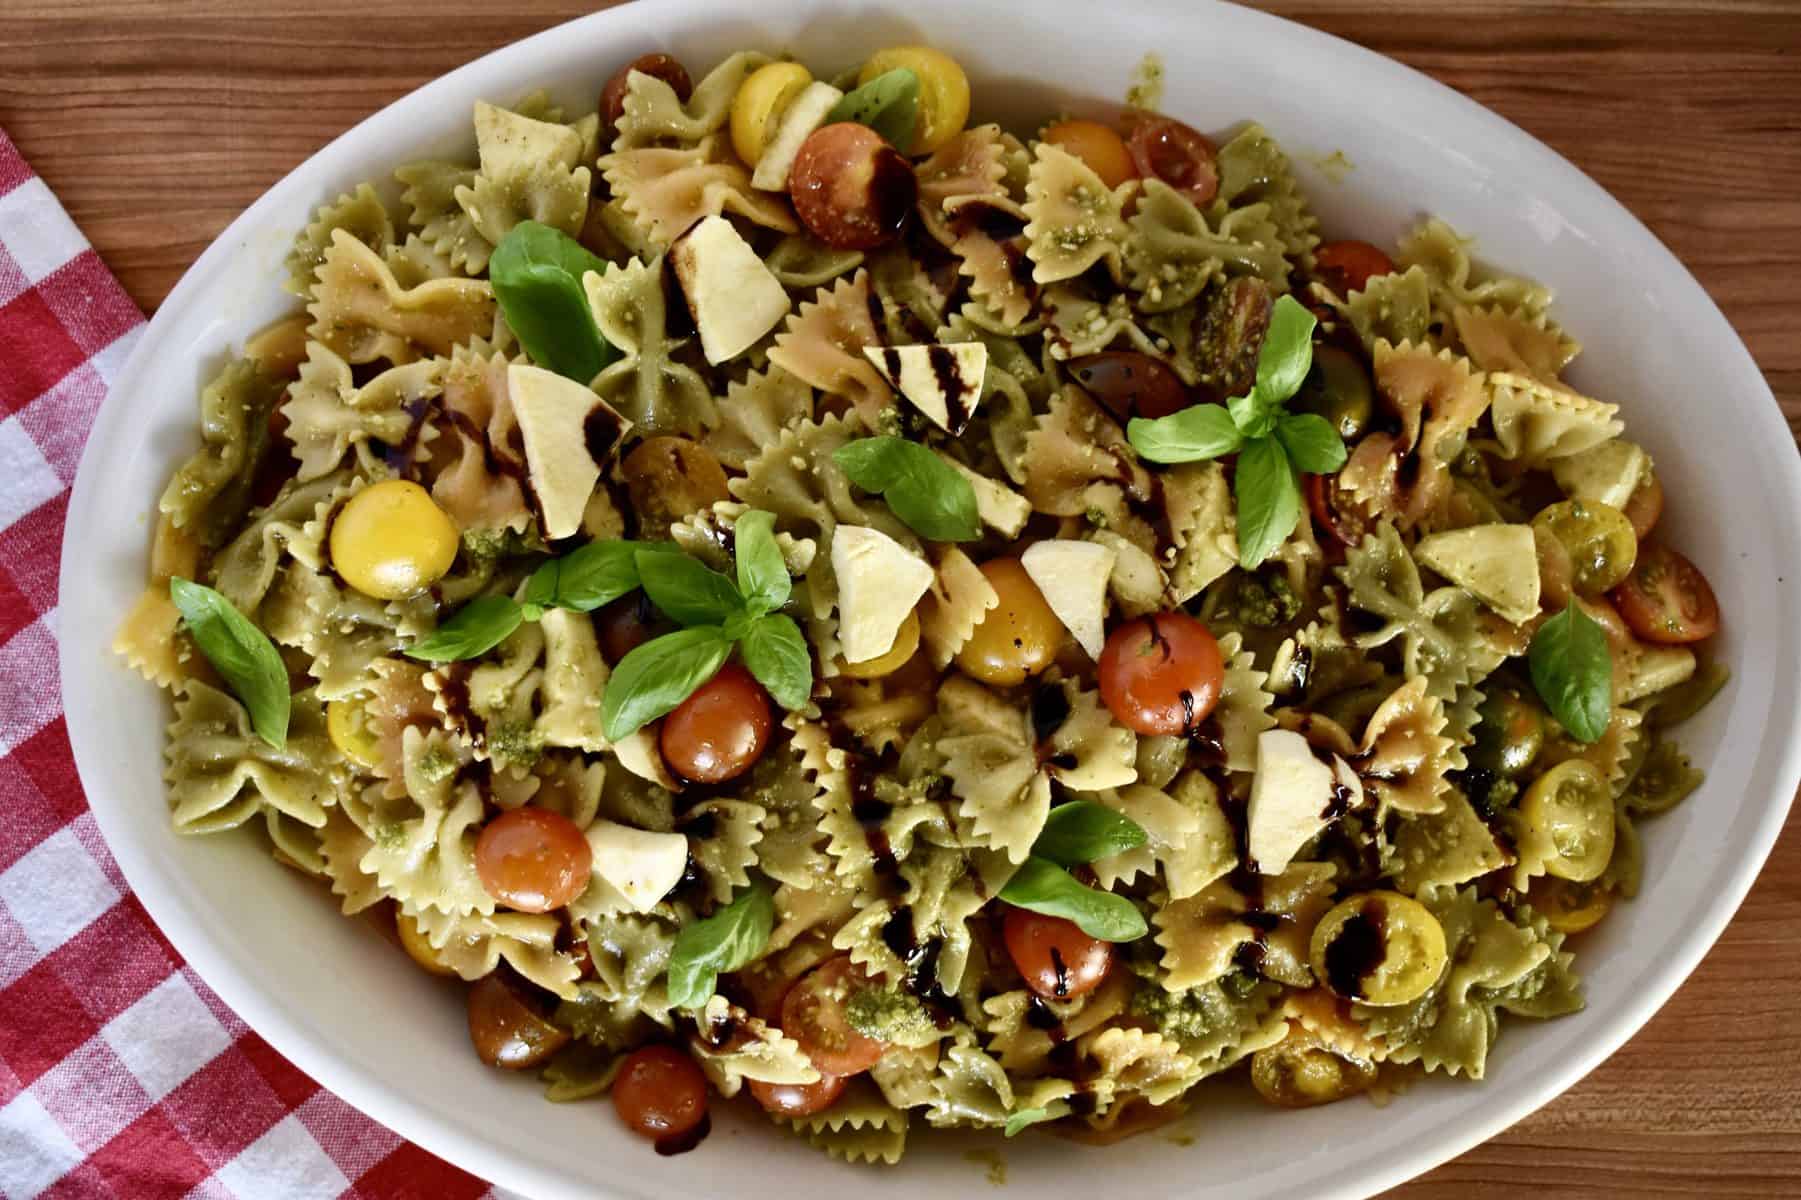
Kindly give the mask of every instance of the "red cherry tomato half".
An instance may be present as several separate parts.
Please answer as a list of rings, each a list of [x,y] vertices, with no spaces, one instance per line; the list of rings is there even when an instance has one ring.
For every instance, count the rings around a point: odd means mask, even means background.
[[[475,868],[485,890],[499,903],[520,912],[543,913],[567,906],[589,885],[593,853],[581,830],[567,817],[547,809],[527,807],[503,813],[484,825],[475,847]]]
[[[729,663],[672,711],[661,726],[659,746],[667,766],[682,778],[698,783],[718,783],[733,779],[750,769],[766,749],[773,723],[768,695],[744,667]]]
[[[1717,600],[1704,575],[1684,556],[1656,542],[1642,545],[1630,576],[1610,593],[1622,617],[1638,637],[1655,643],[1682,644],[1700,641],[1718,631],[1720,616]]]
[[[768,1112],[778,1117],[795,1118],[813,1115],[829,1109],[841,1096],[849,1082],[845,1077],[822,1073],[820,1080],[812,1084],[775,1084],[752,1080],[748,1085],[755,1100]]]
[[[626,1058],[612,1087],[612,1098],[618,1116],[628,1127],[643,1136],[658,1139],[673,1137],[692,1132],[707,1118],[708,1098],[706,1079],[699,1066],[686,1054],[672,1046],[660,1045],[638,1049]]]
[[[1084,995],[1100,985],[1113,963],[1113,945],[1090,936],[1069,920],[1009,906],[1003,920],[1003,938],[1012,961],[1027,986],[1039,996],[1062,1000]]]
[[[1079,385],[1122,421],[1137,417],[1154,419],[1170,415],[1189,406],[1193,398],[1175,371],[1165,363],[1149,355],[1128,351],[1108,351],[1072,359],[1066,364]]]
[[[823,126],[808,136],[797,154],[790,173],[789,191],[799,220],[820,240],[837,249],[865,250],[896,238],[914,207],[918,183],[909,162],[870,127],[845,121]]]
[[[516,1070],[539,1066],[570,1040],[571,1033],[548,1020],[544,995],[512,975],[509,968],[502,967],[472,983],[466,997],[468,1029],[478,1057],[487,1065]]]
[[[1315,272],[1340,296],[1363,290],[1371,278],[1395,272],[1395,265],[1385,253],[1370,243],[1354,240],[1342,240],[1323,244],[1315,250]]]
[[[661,617],[644,592],[637,590],[610,602],[594,613],[600,650],[609,665],[615,666],[633,649],[670,629],[670,624]]]
[[[691,96],[693,87],[689,74],[678,60],[666,54],[655,53],[642,56],[621,68],[609,79],[602,91],[598,108],[606,129],[614,129],[623,114],[623,106],[629,83],[629,76],[634,71],[653,76],[669,84],[679,100],[685,103]]]
[[[1208,205],[1218,192],[1220,179],[1214,146],[1205,136],[1187,125],[1169,118],[1153,118],[1136,123],[1126,142],[1140,176],[1158,178],[1185,196],[1198,207]]]
[[[1641,543],[1646,539],[1661,517],[1665,501],[1664,490],[1658,477],[1653,472],[1643,480],[1628,499],[1622,510],[1633,528],[1635,535]]]
[[[1366,537],[1373,523],[1355,503],[1341,493],[1336,484],[1337,475],[1308,475],[1304,479],[1304,490],[1311,514],[1318,526],[1341,546],[1358,545]]]
[[[843,1076],[855,1075],[876,1064],[886,1049],[886,1043],[860,1033],[850,1025],[845,1008],[852,993],[860,988],[872,986],[846,954],[825,961],[796,981],[782,1002],[781,1031],[796,1040],[821,1073]]]
[[[1193,732],[1217,705],[1223,681],[1223,665],[1216,640],[1201,622],[1181,611],[1136,618],[1117,627],[1107,638],[1098,666],[1101,697],[1116,719],[1129,728],[1144,735],[1181,735]]]

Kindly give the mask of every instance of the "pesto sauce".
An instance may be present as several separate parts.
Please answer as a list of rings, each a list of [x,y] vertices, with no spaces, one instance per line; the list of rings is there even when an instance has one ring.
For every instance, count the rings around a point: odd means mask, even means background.
[[[1134,70],[1126,92],[1125,102],[1128,107],[1157,111],[1162,105],[1165,80],[1165,68],[1160,55],[1153,51],[1145,54]]]

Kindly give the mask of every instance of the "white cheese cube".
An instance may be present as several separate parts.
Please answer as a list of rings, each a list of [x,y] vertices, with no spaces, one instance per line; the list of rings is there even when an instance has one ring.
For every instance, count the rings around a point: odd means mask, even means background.
[[[606,462],[632,425],[587,386],[542,368],[516,362],[508,368],[509,398],[522,433],[531,489],[537,499],[547,539],[570,537],[580,529],[584,511]]]
[[[956,437],[963,432],[980,401],[987,362],[987,347],[980,342],[945,345],[934,344],[893,347],[865,346],[864,353],[886,380],[937,426]]]
[[[653,723],[643,727],[611,746],[619,764],[632,774],[672,792],[682,791],[682,784],[668,769],[662,758],[657,739],[657,725]]]
[[[1614,439],[1572,456],[1552,461],[1550,469],[1557,484],[1569,497],[1597,501],[1618,508],[1623,508],[1639,485],[1651,473],[1650,457],[1638,446],[1622,439]]]
[[[585,833],[592,852],[592,872],[622,895],[637,912],[648,912],[679,883],[685,873],[689,850],[686,836],[679,833],[659,833],[642,830],[603,819],[595,822]]]
[[[1270,875],[1282,873],[1302,847],[1328,825],[1336,779],[1333,768],[1315,757],[1307,740],[1298,733],[1277,729],[1259,734],[1258,755],[1248,807],[1247,853],[1260,873]]]
[[[752,186],[761,190],[783,192],[787,190],[792,166],[805,139],[824,123],[826,117],[843,97],[843,92],[824,81],[813,81],[790,103],[781,118],[774,136],[770,138],[752,173]]]
[[[1539,612],[1541,583],[1531,526],[1521,524],[1486,524],[1428,535],[1420,539],[1415,548],[1415,558],[1476,596],[1502,617],[1517,625],[1529,620]]]
[[[1111,547],[1082,540],[1052,539],[1033,544],[1021,554],[1021,564],[1054,612],[1092,659],[1099,660],[1105,640],[1104,623],[1108,582],[1118,553]]]
[[[978,515],[983,522],[1007,538],[1017,537],[1031,516],[1031,504],[1021,495],[1005,485],[975,471],[947,455],[940,454],[941,458],[969,482],[975,495]]]
[[[891,649],[901,625],[935,579],[935,572],[926,561],[880,531],[865,527],[841,525],[832,534],[831,560],[838,588],[839,638],[845,660],[855,663],[875,659]]]
[[[693,317],[707,362],[717,364],[742,354],[782,321],[790,309],[789,294],[727,218],[716,215],[703,218],[676,240],[667,253]]]

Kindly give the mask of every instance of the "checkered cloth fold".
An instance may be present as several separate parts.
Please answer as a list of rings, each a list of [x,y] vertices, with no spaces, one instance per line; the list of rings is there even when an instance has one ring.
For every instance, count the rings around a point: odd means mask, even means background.
[[[45,186],[0,130],[0,1196],[10,1200],[161,1200],[182,1197],[254,1200],[329,1200],[336,1197],[468,1200],[493,1194],[485,1184],[395,1136],[313,1082],[248,1029],[190,969],[150,921],[109,855],[81,792],[63,721],[56,663],[56,579],[68,494],[87,432],[111,382],[140,334],[144,319]]]

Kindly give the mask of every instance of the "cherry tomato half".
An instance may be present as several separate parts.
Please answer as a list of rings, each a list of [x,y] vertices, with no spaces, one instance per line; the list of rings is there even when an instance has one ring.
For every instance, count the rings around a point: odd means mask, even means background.
[[[773,721],[767,693],[743,666],[729,663],[685,700],[661,723],[660,748],[666,764],[682,778],[698,783],[719,783],[742,775],[760,758],[768,742]]]
[[[790,173],[790,194],[800,221],[819,239],[835,249],[870,250],[898,236],[915,203],[918,182],[907,160],[868,126],[841,121],[816,129],[802,144]]]
[[[1661,516],[1665,501],[1664,490],[1657,475],[1653,472],[1646,475],[1628,499],[1622,510],[1633,528],[1636,537],[1642,542],[1654,528]]]
[[[1315,250],[1315,272],[1340,296],[1363,290],[1371,278],[1395,272],[1395,264],[1383,251],[1369,243],[1354,239],[1324,243]]]
[[[1217,642],[1201,622],[1183,612],[1168,612],[1137,618],[1120,625],[1108,637],[1099,662],[1099,681],[1102,698],[1115,718],[1130,729],[1145,735],[1180,735],[1193,732],[1217,705],[1223,682],[1223,666]]]
[[[1718,630],[1720,615],[1716,598],[1704,575],[1685,556],[1655,542],[1642,546],[1631,575],[1610,594],[1625,621],[1641,639],[1664,644],[1684,644],[1702,640]]]
[[[1194,400],[1178,374],[1164,362],[1149,355],[1128,351],[1106,351],[1069,360],[1067,366],[1079,385],[1122,421],[1137,417],[1152,419],[1168,416],[1189,406]]]
[[[653,606],[645,593],[639,590],[618,598],[604,606],[595,613],[597,636],[602,655],[609,665],[615,666],[633,649],[670,629],[670,625]]]
[[[756,1100],[765,1110],[773,1115],[786,1118],[796,1118],[813,1115],[829,1109],[840,1098],[848,1083],[847,1077],[822,1073],[820,1080],[812,1084],[777,1084],[754,1080],[749,1082],[749,1089]]]
[[[1113,128],[1095,121],[1078,119],[1055,122],[1043,130],[1042,141],[1060,147],[1087,165],[1110,190],[1138,176],[1138,169],[1124,141]]]
[[[1336,485],[1337,475],[1305,475],[1304,489],[1311,513],[1318,526],[1342,546],[1359,545],[1373,527],[1373,520],[1365,514]]]
[[[568,817],[545,808],[527,807],[503,813],[486,824],[477,840],[474,857],[477,873],[485,890],[500,904],[520,912],[545,913],[565,906],[581,894],[589,883],[593,853],[581,831]]]
[[[1185,196],[1199,208],[1213,201],[1219,187],[1219,173],[1214,146],[1205,136],[1187,125],[1169,118],[1153,118],[1139,122],[1129,133],[1128,148],[1140,176],[1158,178]]]
[[[612,1087],[612,1099],[619,1119],[635,1132],[646,1137],[659,1139],[679,1136],[693,1131],[707,1118],[708,1098],[706,1077],[690,1056],[673,1046],[657,1045],[638,1049],[626,1058]]]
[[[474,982],[466,996],[469,1033],[479,1058],[488,1065],[509,1069],[525,1069],[540,1065],[570,1040],[570,1033],[550,1022],[528,985],[514,978],[504,966]]]
[[[608,80],[600,96],[599,110],[605,129],[614,129],[623,114],[623,107],[631,73],[635,71],[655,77],[670,85],[679,100],[685,103],[691,97],[693,85],[689,74],[680,62],[667,54],[653,53],[642,56],[621,68]]]
[[[957,653],[955,663],[961,671],[984,683],[996,686],[1014,686],[1050,667],[1067,636],[1065,628],[1017,557],[990,559],[979,567],[998,597],[998,604],[987,612]]]
[[[1039,996],[1062,1000],[1086,994],[1102,984],[1113,962],[1114,952],[1112,944],[1089,936],[1071,921],[1015,907],[1007,907],[1003,923],[1003,937],[1010,957],[1026,985]]]
[[[797,1041],[813,1063],[823,1074],[849,1076],[865,1071],[879,1060],[887,1048],[884,1042],[860,1033],[850,1025],[845,1006],[853,992],[861,987],[871,986],[848,955],[839,955],[814,968],[795,982],[782,1001],[780,1028]]]

